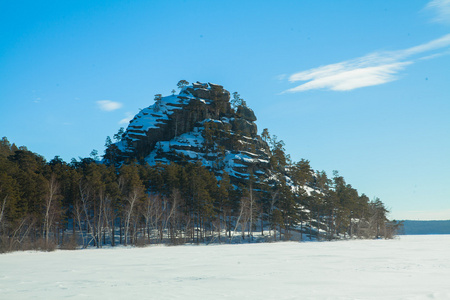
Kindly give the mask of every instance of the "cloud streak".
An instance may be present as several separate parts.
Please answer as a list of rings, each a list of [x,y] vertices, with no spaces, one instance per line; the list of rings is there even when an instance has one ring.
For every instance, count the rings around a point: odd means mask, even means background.
[[[133,114],[129,112],[128,111],[125,115],[125,118],[121,119],[119,122],[119,124],[128,124],[133,117]]]
[[[100,100],[96,102],[98,103],[97,104],[100,109],[104,111],[113,111],[118,109],[122,107],[122,103],[112,101],[108,100]]]
[[[422,57],[414,57],[419,55],[426,54],[426,58],[429,59],[440,56],[431,51],[446,49],[450,46],[450,34],[442,37],[423,44],[402,50],[378,52],[372,53],[362,57],[338,63],[327,65],[296,73],[289,76],[289,81],[292,82],[307,81],[306,82],[283,92],[290,93],[300,92],[317,89],[326,89],[334,91],[349,91],[359,88],[378,85],[394,81],[398,79],[397,74],[408,66],[412,64],[417,60],[422,59]]]
[[[427,4],[426,9],[428,9],[434,11],[436,15],[433,20],[434,21],[439,23],[450,24],[450,0],[432,0]]]

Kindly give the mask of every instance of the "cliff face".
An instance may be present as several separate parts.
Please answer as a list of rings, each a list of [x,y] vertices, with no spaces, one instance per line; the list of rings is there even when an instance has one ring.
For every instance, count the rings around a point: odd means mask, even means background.
[[[114,159],[116,163],[121,163],[135,159],[144,160],[150,164],[175,162],[180,163],[199,161],[218,176],[224,171],[228,172],[232,180],[239,182],[244,180],[252,174],[258,177],[267,176],[268,172],[270,151],[268,146],[257,133],[256,117],[253,111],[245,106],[239,106],[236,111],[230,104],[230,93],[221,86],[214,84],[195,83],[183,88],[178,95],[173,95],[157,99],[154,104],[140,111],[130,122],[120,142],[110,146],[109,152],[114,152]]]

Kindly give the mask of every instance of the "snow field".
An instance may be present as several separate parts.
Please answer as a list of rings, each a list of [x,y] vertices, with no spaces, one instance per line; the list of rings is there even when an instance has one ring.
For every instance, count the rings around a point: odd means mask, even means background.
[[[122,247],[71,251],[39,252],[19,252],[0,255],[0,299],[140,299],[356,299],[450,299],[450,235],[405,236],[392,240],[361,240],[326,242],[287,242],[256,244],[193,246],[156,246],[144,248],[128,248]]]

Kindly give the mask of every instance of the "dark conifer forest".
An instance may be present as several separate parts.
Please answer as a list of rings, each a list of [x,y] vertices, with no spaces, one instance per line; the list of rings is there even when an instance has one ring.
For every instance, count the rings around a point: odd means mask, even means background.
[[[292,182],[287,183],[284,176],[272,181],[259,182],[251,178],[244,184],[233,184],[225,172],[220,179],[199,163],[177,163],[151,165],[135,161],[118,167],[100,162],[97,157],[81,158],[66,162],[57,156],[49,161],[23,147],[18,147],[3,136],[0,142],[0,252],[33,249],[47,250],[124,245],[142,246],[161,243],[174,245],[189,243],[232,243],[289,240],[328,240],[342,238],[391,238],[399,224],[386,218],[388,211],[379,198],[371,200],[365,194],[361,194],[335,171],[330,178],[325,172],[313,171],[308,161],[290,162],[286,157],[282,144],[275,143],[270,150],[272,155],[271,164],[278,164],[282,161]]]

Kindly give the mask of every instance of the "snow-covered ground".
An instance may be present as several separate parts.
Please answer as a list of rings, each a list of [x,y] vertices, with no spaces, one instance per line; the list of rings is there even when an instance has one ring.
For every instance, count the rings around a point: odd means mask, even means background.
[[[47,253],[31,252],[20,252],[0,255],[0,299],[62,299],[66,298],[107,299],[450,299],[450,234],[429,236],[403,236],[394,240],[368,240],[325,242],[288,242],[257,244],[227,245],[126,248],[93,249],[72,251],[59,251]]]

